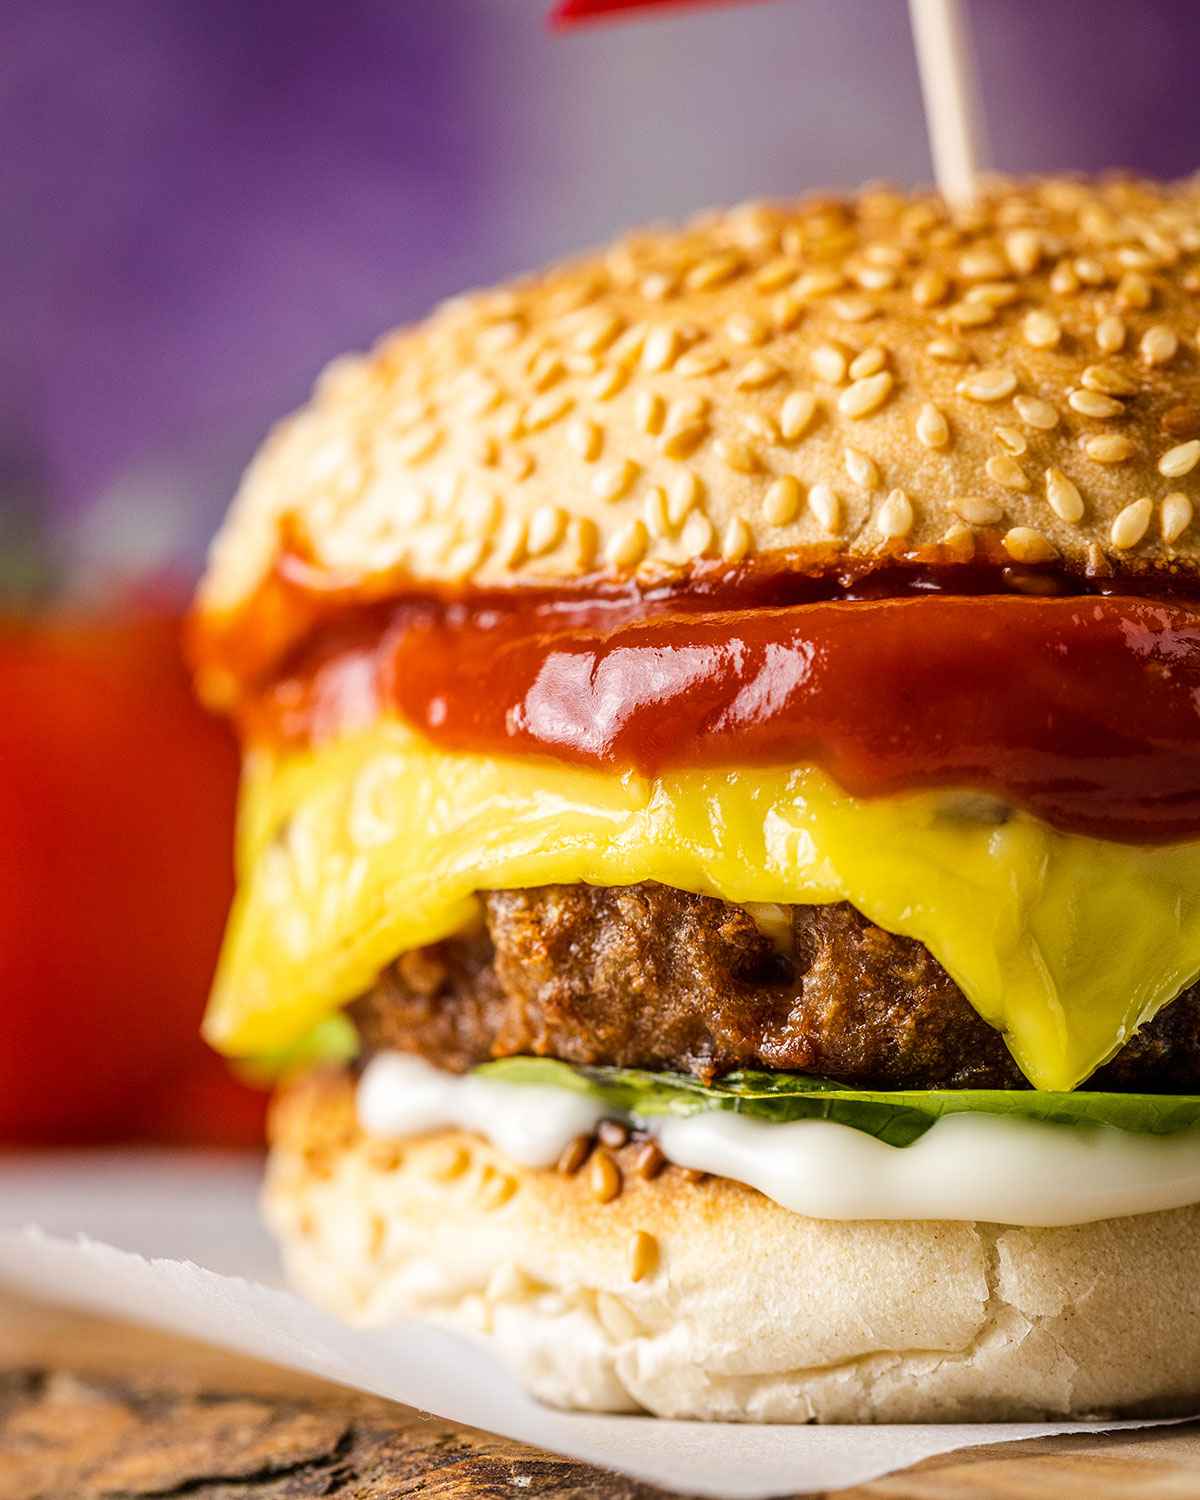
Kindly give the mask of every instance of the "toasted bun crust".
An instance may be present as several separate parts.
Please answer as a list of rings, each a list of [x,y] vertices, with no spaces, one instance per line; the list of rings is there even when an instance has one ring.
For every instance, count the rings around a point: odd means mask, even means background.
[[[393,574],[414,582],[511,584],[604,574],[661,577],[700,559],[785,552],[801,562],[891,554],[967,557],[982,538],[1019,563],[1051,559],[1098,571],[1196,560],[1199,540],[1190,520],[1198,449],[1165,457],[1200,436],[1196,290],[1200,287],[1200,187],[1116,180],[993,183],[974,212],[952,217],[938,198],[872,190],[847,199],[746,205],[683,227],[632,234],[605,251],[444,305],[426,323],[388,336],[368,355],[337,360],[319,380],[311,405],[279,426],[253,463],[216,547],[199,602],[205,615],[228,615],[252,598],[285,548],[298,549],[320,571],[363,584]]]
[[[294,1283],[314,1300],[354,1322],[378,1325],[411,1313],[486,1334],[536,1395],[557,1406],[688,1418],[785,1422],[946,1421],[1186,1412],[1200,1396],[1200,1278],[1196,1273],[1200,1207],[1059,1229],[1024,1230],[968,1223],[819,1221],[789,1213],[755,1192],[723,1179],[693,1183],[674,1167],[645,1182],[625,1159],[620,1195],[600,1202],[588,1167],[576,1176],[519,1168],[478,1138],[447,1132],[395,1144],[369,1141],[356,1129],[350,1084],[335,1080],[296,1088],[276,1105],[266,1204]]]

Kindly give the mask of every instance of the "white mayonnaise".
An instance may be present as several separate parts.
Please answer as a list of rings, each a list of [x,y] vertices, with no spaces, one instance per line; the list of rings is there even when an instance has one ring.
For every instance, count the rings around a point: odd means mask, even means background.
[[[973,1114],[944,1116],[911,1146],[895,1148],[849,1126],[821,1119],[775,1124],[719,1110],[686,1117],[651,1117],[633,1122],[656,1137],[665,1155],[676,1164],[748,1184],[791,1211],[816,1218],[964,1220],[1028,1226],[1060,1226],[1177,1207],[1200,1201],[1200,1128],[1163,1136],[1142,1135],[1103,1126],[1075,1126]],[[416,1058],[394,1053],[376,1056],[364,1071],[358,1090],[358,1116],[367,1134],[392,1138],[455,1127],[479,1133],[523,1166],[553,1165],[569,1141],[615,1113],[601,1103],[563,1088],[534,1086],[446,1073]]]

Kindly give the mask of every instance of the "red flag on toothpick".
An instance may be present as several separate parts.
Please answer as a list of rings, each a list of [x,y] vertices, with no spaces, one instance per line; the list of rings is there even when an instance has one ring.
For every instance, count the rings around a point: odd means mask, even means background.
[[[557,0],[550,13],[551,25],[564,28],[580,23],[612,18],[635,11],[678,9],[689,5],[693,8],[703,5],[728,4],[734,0]]]

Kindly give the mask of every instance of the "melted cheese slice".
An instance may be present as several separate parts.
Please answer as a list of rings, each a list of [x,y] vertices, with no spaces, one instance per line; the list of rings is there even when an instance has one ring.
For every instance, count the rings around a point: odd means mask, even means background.
[[[1200,972],[1200,843],[1145,849],[1055,832],[1023,813],[990,822],[988,801],[931,791],[857,800],[817,769],[682,770],[654,778],[581,769],[549,761],[450,753],[436,748],[396,721],[385,722],[311,752],[250,751],[246,764],[239,849],[240,887],[205,1028],[210,1041],[230,1054],[251,1055],[288,1046],[338,1006],[362,993],[400,952],[451,935],[478,919],[477,890],[558,883],[627,884],[649,879],[739,903],[819,903],[848,900],[876,925],[924,942],[987,1021],[1002,1030],[1018,1063],[1035,1087],[1073,1088]]]

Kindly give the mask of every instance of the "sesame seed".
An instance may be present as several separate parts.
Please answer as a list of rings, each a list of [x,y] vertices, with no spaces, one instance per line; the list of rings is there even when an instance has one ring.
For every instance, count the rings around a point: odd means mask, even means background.
[[[1021,295],[1020,289],[1011,282],[988,282],[971,287],[966,294],[965,301],[969,303],[979,303],[997,308],[1009,305],[1019,299]]]
[[[556,1170],[564,1175],[573,1176],[581,1169],[590,1154],[594,1144],[594,1138],[585,1132],[574,1137],[563,1150],[556,1163]]]
[[[847,372],[847,361],[845,352],[833,345],[821,345],[813,350],[810,359],[812,369],[818,378],[830,384],[839,385],[845,380]]]
[[[571,341],[575,348],[584,353],[596,354],[607,348],[622,330],[623,324],[622,319],[612,310],[589,312],[586,318],[576,329]]]
[[[1036,270],[1042,255],[1042,242],[1040,234],[1034,229],[1022,228],[1011,231],[1005,238],[1005,250],[1009,261],[1015,271],[1022,275],[1028,275]]]
[[[1003,506],[997,501],[989,497],[977,496],[959,496],[950,501],[952,510],[964,521],[972,525],[986,526],[996,524],[1003,517]]]
[[[527,550],[528,526],[525,520],[518,516],[510,516],[502,523],[495,542],[494,555],[502,566],[510,569],[514,568],[524,559]]]
[[[1060,342],[1062,334],[1061,326],[1057,318],[1042,310],[1032,310],[1025,317],[1022,327],[1026,343],[1035,348],[1052,348]]]
[[[1005,425],[998,425],[994,430],[995,437],[1013,456],[1021,456],[1027,451],[1028,443],[1023,433],[1016,428]]]
[[[887,360],[886,350],[876,345],[863,350],[850,364],[848,374],[853,381],[874,375],[883,370]]]
[[[1084,442],[1084,452],[1094,461],[1107,464],[1116,464],[1126,460],[1134,453],[1134,446],[1130,440],[1122,435],[1106,435],[1091,436]]]
[[[1150,306],[1153,296],[1152,289],[1144,276],[1134,270],[1125,274],[1118,283],[1116,297],[1118,306],[1123,310],[1144,310]]]
[[[529,523],[527,543],[529,554],[535,557],[543,555],[554,549],[561,539],[566,526],[566,515],[562,508],[555,505],[547,504],[538,507],[533,513]]]
[[[470,1163],[470,1157],[465,1147],[458,1145],[449,1145],[436,1153],[429,1166],[429,1175],[434,1179],[440,1181],[451,1181],[462,1177],[466,1172]]]
[[[657,326],[647,336],[642,351],[641,360],[642,368],[648,372],[655,373],[668,369],[673,363],[679,353],[679,338],[677,330],[673,327]]]
[[[950,435],[948,422],[941,410],[933,402],[925,402],[921,408],[916,421],[916,436],[923,446],[930,449],[940,449],[947,446]]]
[[[488,1302],[522,1301],[528,1299],[532,1293],[533,1289],[529,1278],[519,1267],[510,1262],[502,1262],[493,1272],[486,1285],[485,1297]]]
[[[1052,404],[1037,397],[1019,395],[1014,398],[1014,406],[1023,422],[1028,426],[1038,430],[1051,430],[1057,426],[1059,421],[1059,414]]]
[[[756,410],[751,410],[744,416],[742,424],[747,433],[771,446],[778,445],[782,439],[773,417]]]
[[[638,1176],[646,1180],[652,1180],[660,1174],[666,1165],[666,1159],[656,1141],[648,1140],[639,1148],[634,1160],[634,1169]]]
[[[1135,547],[1144,537],[1152,519],[1153,506],[1149,498],[1143,497],[1128,504],[1115,516],[1110,529],[1110,541],[1114,547],[1124,550]]]
[[[970,351],[966,345],[957,339],[945,337],[930,341],[926,347],[926,352],[930,358],[947,363],[966,363],[970,357]]]
[[[941,545],[954,554],[956,561],[969,561],[975,554],[975,539],[971,528],[959,522],[950,526],[942,536]]]
[[[756,357],[743,366],[734,379],[734,385],[739,389],[757,389],[767,386],[782,376],[782,370],[771,360],[764,357]]]
[[[762,466],[759,456],[751,446],[738,440],[729,438],[718,438],[713,446],[717,456],[725,466],[736,472],[748,474],[758,472]]]
[[[668,457],[676,459],[686,457],[709,432],[708,422],[702,420],[678,425],[673,423],[666,428],[661,437],[659,444],[660,450]]]
[[[958,328],[977,327],[988,325],[996,320],[997,312],[995,307],[985,302],[973,302],[964,300],[951,306],[943,316]]]
[[[637,425],[644,432],[652,435],[660,432],[664,424],[666,405],[662,396],[656,392],[643,390],[638,393],[635,399],[634,414]]]
[[[845,285],[845,276],[837,271],[826,269],[806,272],[798,278],[792,289],[797,297],[805,299],[827,295],[840,289]]]
[[[1018,563],[1029,564],[1048,562],[1057,556],[1057,550],[1043,533],[1033,528],[1019,526],[1008,530],[1003,539],[1003,545],[1009,556]]]
[[[959,258],[958,273],[967,280],[988,280],[1001,278],[1006,274],[1007,268],[1004,262],[996,252],[986,249],[972,249],[964,252]]]
[[[710,519],[699,511],[694,511],[689,517],[684,527],[681,539],[684,550],[689,557],[695,558],[708,555],[714,546],[715,538],[715,531]]]
[[[501,389],[496,383],[482,377],[464,390],[462,401],[463,410],[469,417],[479,417],[494,409],[502,398]]]
[[[874,303],[865,298],[853,297],[844,297],[832,301],[831,306],[836,316],[844,321],[856,324],[868,321],[875,316],[878,310]]]
[[[731,519],[726,527],[721,544],[721,556],[725,561],[738,562],[749,553],[753,544],[753,536],[749,526],[743,518],[739,516]]]
[[[785,332],[793,328],[799,321],[803,314],[803,304],[792,292],[779,293],[771,304],[771,322],[776,332]]]
[[[724,355],[713,349],[695,349],[685,352],[676,362],[673,373],[689,378],[696,378],[716,373],[725,368],[728,362]]]
[[[647,529],[652,537],[661,538],[667,535],[671,529],[667,509],[666,491],[660,486],[653,486],[646,494],[643,501],[643,516]]]
[[[536,432],[542,430],[556,422],[570,410],[573,404],[573,399],[568,393],[561,391],[551,391],[537,398],[527,406],[522,424],[527,432]]]
[[[578,419],[570,424],[566,434],[568,442],[579,457],[588,462],[595,460],[601,450],[603,438],[602,431],[598,424],[586,419]]]
[[[795,441],[809,428],[816,414],[817,406],[815,395],[807,391],[792,391],[784,401],[780,411],[779,426],[782,438],[789,443]]]
[[[614,533],[607,546],[605,556],[609,564],[618,569],[626,569],[634,566],[644,557],[649,541],[649,536],[644,522],[639,518],[634,518],[623,525]]]
[[[1160,458],[1157,465],[1159,473],[1168,478],[1179,478],[1191,472],[1200,460],[1200,440],[1194,439],[1167,450]]]
[[[530,366],[530,383],[534,391],[541,392],[548,389],[562,379],[566,372],[561,358],[553,351],[545,350],[535,356]]]
[[[727,253],[706,258],[691,268],[685,277],[685,285],[689,290],[702,291],[725,283],[738,274],[743,264],[742,257],[733,253]]]
[[[667,417],[667,427],[684,426],[702,421],[707,417],[710,407],[709,399],[701,395],[692,394],[678,397],[670,405]]]
[[[599,542],[599,530],[594,520],[586,516],[577,516],[570,521],[567,532],[566,546],[570,564],[576,572],[586,571],[593,562]]]
[[[878,486],[880,477],[878,468],[874,461],[866,454],[857,449],[848,447],[844,452],[844,467],[852,483],[871,490]]]
[[[774,292],[795,277],[797,269],[794,261],[786,257],[779,257],[761,267],[755,274],[753,279],[756,290],[763,292]]]
[[[1077,275],[1070,265],[1062,261],[1051,274],[1049,283],[1051,291],[1062,297],[1067,297],[1077,292],[1080,284]]]
[[[894,386],[894,378],[890,371],[882,370],[876,374],[855,381],[840,394],[838,402],[839,411],[844,415],[857,420],[867,416],[876,411],[888,398]]]
[[[1092,390],[1084,389],[1075,389],[1068,394],[1068,404],[1075,412],[1088,417],[1101,419],[1125,415],[1125,410],[1120,401]]]
[[[667,507],[668,518],[673,528],[678,528],[701,498],[702,488],[698,475],[692,470],[684,468],[680,471],[669,484]]]
[[[986,471],[990,479],[1006,488],[1026,492],[1030,487],[1029,480],[1023,469],[1011,455],[994,455],[987,460]]]
[[[767,325],[759,318],[749,313],[739,313],[733,315],[726,321],[725,330],[731,340],[743,346],[754,346],[765,342],[769,333]]]
[[[489,1165],[484,1168],[481,1177],[478,1198],[481,1205],[487,1212],[496,1211],[507,1203],[517,1191],[517,1182],[514,1177]]]
[[[439,427],[431,423],[427,423],[413,429],[396,440],[393,450],[395,458],[402,463],[411,464],[419,463],[430,456],[442,443],[444,434]]]
[[[1185,402],[1172,407],[1162,415],[1160,424],[1164,433],[1179,439],[1187,439],[1200,432],[1200,406]]]
[[[614,502],[622,497],[631,486],[638,472],[638,465],[628,458],[606,465],[595,472],[591,482],[592,491],[596,498],[605,501]]]
[[[1167,363],[1175,356],[1179,344],[1178,337],[1172,329],[1164,325],[1156,325],[1148,329],[1141,339],[1139,347],[1142,358],[1150,365],[1155,366]]]
[[[519,342],[523,333],[523,327],[519,320],[510,320],[494,324],[480,333],[477,340],[477,347],[480,352],[487,355],[499,353],[511,348]]]
[[[1191,523],[1193,516],[1193,504],[1189,497],[1179,492],[1172,492],[1163,498],[1161,505],[1161,532],[1164,542],[1171,545],[1181,536]]]
[[[641,353],[648,337],[649,327],[645,322],[638,322],[626,327],[609,349],[607,357],[611,363],[622,365],[632,364]],[[659,329],[662,334],[670,333],[670,329]]]
[[[375,1170],[387,1173],[397,1171],[403,1166],[405,1153],[399,1143],[375,1142],[368,1148],[367,1158],[369,1165]]]
[[[773,481],[765,493],[762,504],[763,517],[770,525],[783,526],[793,521],[798,514],[803,496],[801,486],[793,475],[784,475]]]
[[[914,280],[912,287],[912,296],[915,303],[924,308],[935,306],[942,302],[949,293],[949,281],[939,270],[929,269],[920,273]]]
[[[840,498],[828,484],[818,483],[811,488],[808,499],[809,508],[824,532],[831,535],[835,534],[840,530],[841,510]]]
[[[960,380],[957,387],[959,393],[975,401],[986,403],[1000,401],[1013,394],[1017,386],[1017,377],[1012,371],[1002,368],[990,368],[976,371]]]
[[[879,531],[885,538],[896,539],[906,536],[911,530],[914,523],[914,514],[911,502],[903,490],[894,489],[878,509],[876,520]]]
[[[594,400],[603,401],[610,399],[627,383],[628,371],[621,365],[615,363],[607,366],[596,375],[589,386],[589,394]]]
[[[896,285],[898,279],[896,271],[892,267],[870,265],[861,267],[854,272],[853,280],[865,291],[880,291],[890,289]]]
[[[1103,318],[1097,326],[1095,335],[1097,344],[1103,353],[1109,354],[1116,353],[1123,347],[1127,335],[1126,325],[1120,317],[1114,314]]]
[[[1090,286],[1101,286],[1108,280],[1108,275],[1103,265],[1097,260],[1091,257],[1079,257],[1075,260],[1073,269],[1080,282]]]
[[[1091,390],[1112,396],[1128,397],[1137,393],[1139,387],[1137,381],[1113,367],[1104,365],[1090,365],[1085,368],[1081,376],[1082,385]]]
[[[1073,524],[1080,520],[1084,512],[1084,504],[1079,490],[1060,468],[1050,467],[1045,470],[1045,479],[1047,500],[1053,513],[1064,521]]]
[[[657,1266],[659,1257],[659,1243],[654,1236],[643,1230],[636,1230],[630,1242],[629,1251],[629,1268],[631,1280],[636,1283],[653,1273]]]

